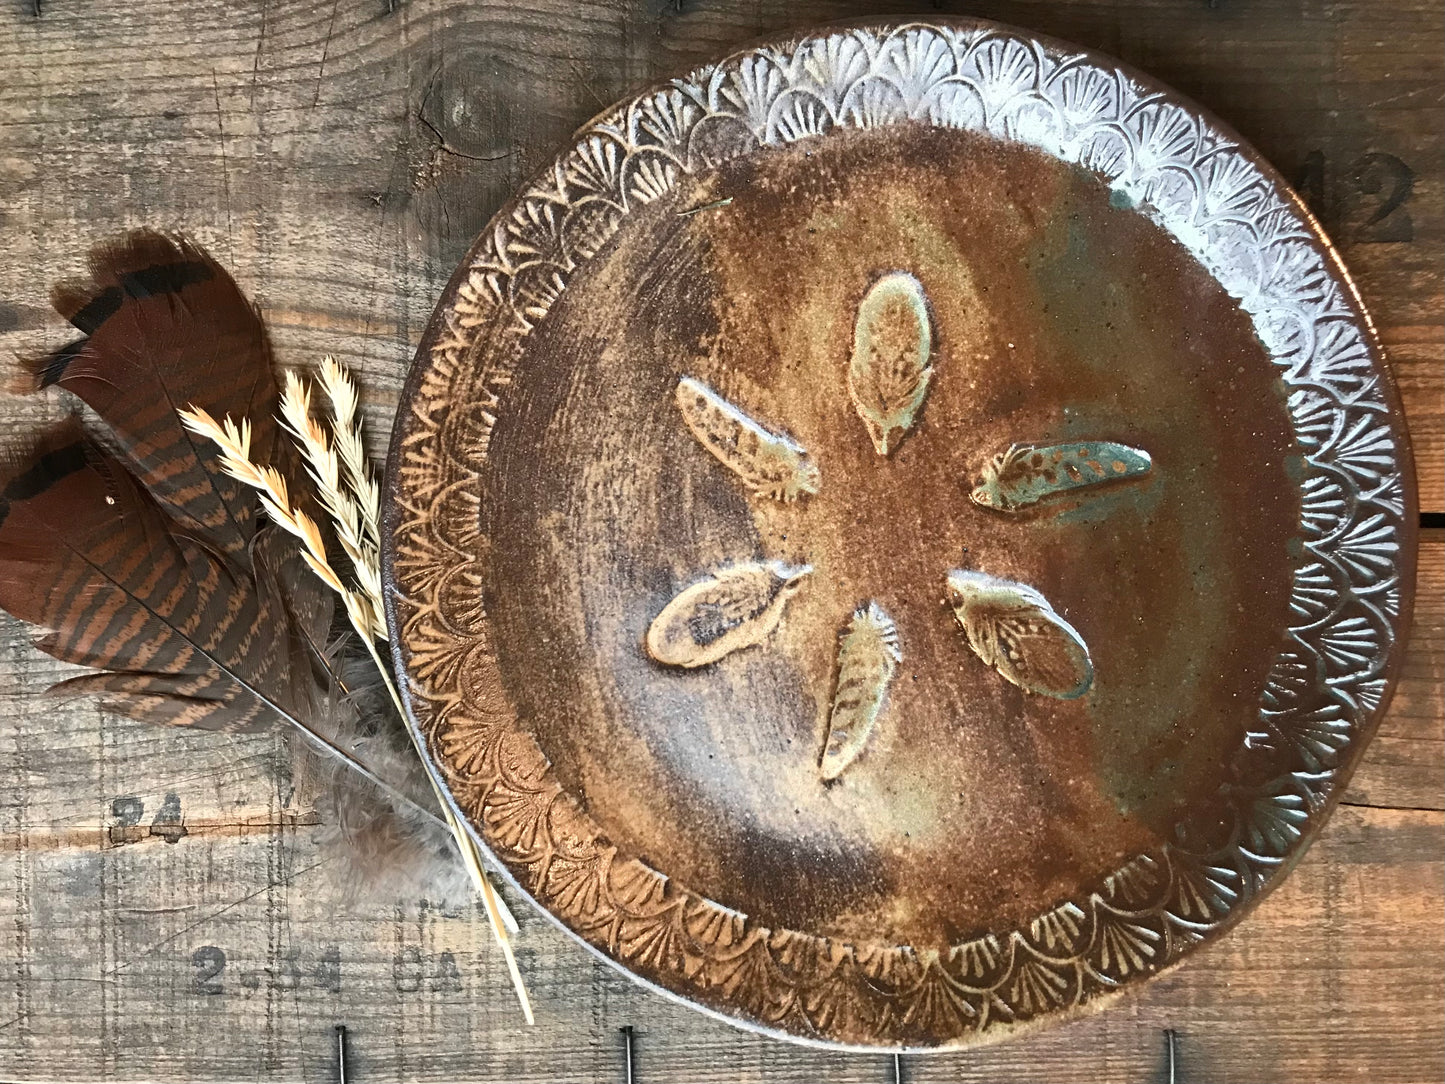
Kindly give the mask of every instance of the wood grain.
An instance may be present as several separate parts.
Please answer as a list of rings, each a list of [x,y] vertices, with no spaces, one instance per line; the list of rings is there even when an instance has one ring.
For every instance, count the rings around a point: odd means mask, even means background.
[[[44,298],[50,280],[75,272],[89,242],[128,224],[184,227],[213,249],[264,307],[282,361],[300,364],[332,351],[362,374],[374,437],[383,438],[414,343],[453,265],[494,210],[586,117],[639,86],[783,27],[915,9],[916,4],[757,0],[510,3],[360,0],[98,4],[50,0],[36,21],[24,0],[6,0],[0,33],[0,350],[29,351],[63,335]],[[638,989],[534,914],[523,910],[523,957],[540,1019],[530,1032],[519,1024],[501,961],[478,913],[444,914],[422,901],[341,906],[309,811],[279,771],[274,741],[153,732],[84,705],[54,705],[34,695],[62,672],[6,621],[0,652],[0,1080],[336,1080],[333,1024],[348,1025],[350,1080],[621,1081],[620,1024],[637,1026],[639,1081],[888,1080],[887,1059],[809,1051],[742,1034]],[[1425,532],[1414,637],[1397,697],[1334,819],[1293,875],[1238,931],[1103,1015],[966,1055],[906,1060],[907,1080],[1164,1080],[1162,1026],[1180,1029],[1183,1080],[1429,1082],[1445,1073],[1441,983],[1445,764],[1440,693],[1445,622],[1445,532]],[[1445,510],[1445,345],[1440,264],[1445,245],[1445,135],[1437,124],[1445,76],[1431,0],[1242,2],[1088,0],[1069,4],[1018,1],[970,4],[968,10],[1105,49],[1182,89],[1240,130],[1300,186],[1340,245],[1389,349],[1410,420],[1424,509]],[[67,408],[44,398],[0,398],[6,444]],[[1409,192],[1381,221],[1369,221],[1401,187]]]

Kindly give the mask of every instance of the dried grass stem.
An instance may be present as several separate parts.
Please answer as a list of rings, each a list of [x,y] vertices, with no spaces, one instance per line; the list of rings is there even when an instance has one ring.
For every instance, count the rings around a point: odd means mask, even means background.
[[[234,478],[259,491],[263,508],[276,524],[301,540],[303,558],[321,580],[341,597],[350,622],[371,655],[424,768],[464,864],[481,895],[528,1025],[534,1022],[533,1012],[510,940],[517,925],[483,871],[480,850],[455,815],[407,717],[391,675],[375,644],[386,637],[379,568],[379,490],[365,457],[354,382],[333,357],[324,360],[320,379],[333,406],[334,423],[330,433],[311,415],[310,391],[300,377],[287,373],[281,420],[301,451],[343,549],[354,567],[356,587],[348,586],[328,560],[320,531],[315,521],[292,504],[284,478],[275,468],[256,464],[250,457],[251,426],[248,419],[217,421],[204,410],[193,407],[178,412],[186,427],[218,445],[223,468]]]

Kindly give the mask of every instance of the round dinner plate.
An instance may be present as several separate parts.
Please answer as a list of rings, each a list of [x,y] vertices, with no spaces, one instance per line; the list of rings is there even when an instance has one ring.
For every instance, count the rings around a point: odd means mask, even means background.
[[[859,1047],[957,1047],[1101,1003],[1227,929],[1287,871],[1331,809],[1389,697],[1414,584],[1415,487],[1398,400],[1360,300],[1317,225],[1260,156],[1186,100],[1108,59],[991,23],[834,27],[753,47],[636,96],[596,118],[483,232],[445,291],[410,374],[393,436],[386,512],[390,626],[410,713],[462,816],[525,893],[579,939],[641,981],[740,1024],[799,1040]]]

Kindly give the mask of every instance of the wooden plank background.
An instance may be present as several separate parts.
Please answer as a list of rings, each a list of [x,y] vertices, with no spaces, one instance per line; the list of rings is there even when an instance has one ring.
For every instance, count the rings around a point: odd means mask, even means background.
[[[0,0],[0,352],[29,351],[62,338],[45,296],[51,280],[77,271],[88,243],[128,225],[185,228],[211,247],[264,308],[283,363],[303,364],[332,351],[360,373],[379,445],[421,329],[451,269],[495,209],[594,112],[643,85],[773,31],[842,18],[930,9],[929,4],[819,0],[481,0],[228,0],[44,0]],[[419,899],[345,906],[307,804],[290,787],[274,738],[231,739],[152,731],[84,704],[57,706],[34,695],[61,672],[7,619],[0,642],[0,1080],[336,1081],[334,1024],[348,1026],[350,1081],[623,1081],[620,1025],[637,1027],[637,1081],[889,1081],[889,1059],[808,1050],[750,1036],[640,990],[521,905],[522,959],[539,1012],[535,1029],[520,1026],[501,962],[477,913],[445,913]],[[1165,1081],[1163,1027],[1180,1031],[1181,1081],[1411,1084],[1445,1077],[1445,921],[1445,765],[1441,697],[1445,634],[1445,531],[1426,531],[1420,597],[1405,680],[1341,808],[1291,878],[1240,929],[1106,1013],[973,1053],[905,1059],[907,1081]],[[1405,396],[1426,510],[1445,510],[1442,254],[1445,250],[1445,70],[1438,0],[983,0],[931,9],[984,15],[1102,48],[1173,84],[1237,127],[1302,188],[1339,244],[1376,316]],[[63,413],[60,399],[0,397],[0,445]]]

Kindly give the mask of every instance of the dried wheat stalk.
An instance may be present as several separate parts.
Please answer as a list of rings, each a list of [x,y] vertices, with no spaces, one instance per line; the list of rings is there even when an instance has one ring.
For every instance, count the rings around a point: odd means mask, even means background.
[[[372,548],[379,550],[380,539],[379,526],[379,488],[370,470],[361,435],[361,424],[357,415],[358,397],[356,387],[349,374],[331,355],[323,359],[319,381],[332,402],[336,449],[346,473],[347,482],[358,502],[366,535]]]
[[[178,412],[185,426],[219,446],[223,467],[232,477],[260,491],[263,508],[275,522],[302,542],[304,559],[321,580],[341,597],[351,624],[367,648],[403,721],[407,717],[388,669],[377,650],[375,641],[387,637],[382,609],[378,550],[379,490],[371,476],[365,456],[357,414],[355,386],[340,365],[329,357],[323,365],[323,382],[336,414],[331,438],[310,415],[310,394],[300,379],[288,373],[282,403],[282,420],[303,454],[342,545],[355,570],[358,588],[348,587],[329,562],[320,532],[314,520],[291,504],[284,477],[272,467],[255,464],[250,458],[250,423],[245,419],[216,421],[206,411],[194,408]],[[412,727],[405,727],[424,766],[464,864],[479,889],[528,1025],[535,1018],[507,931],[516,928],[482,868],[480,851],[455,815]]]
[[[368,629],[374,638],[387,639],[382,606],[379,551],[376,539],[366,533],[362,503],[354,487],[343,482],[341,461],[338,452],[340,441],[338,424],[337,439],[333,442],[319,422],[312,417],[310,389],[295,373],[287,372],[281,403],[282,424],[292,435],[305,460],[324,507],[332,519],[339,543],[353,566],[360,592],[369,610]],[[374,488],[368,497],[375,497]]]

